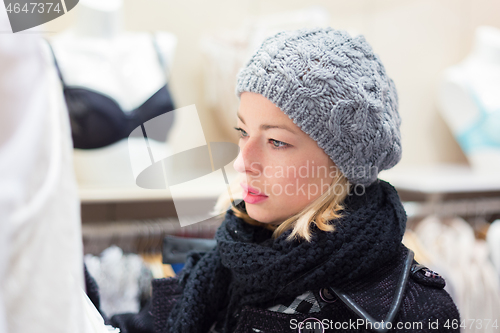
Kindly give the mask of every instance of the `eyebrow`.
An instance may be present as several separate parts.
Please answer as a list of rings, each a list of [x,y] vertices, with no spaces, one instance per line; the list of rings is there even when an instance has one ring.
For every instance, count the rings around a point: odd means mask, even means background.
[[[275,128],[282,129],[286,130],[294,134],[298,134],[295,131],[288,127],[284,125],[277,125],[261,124],[260,127],[261,130],[266,130]],[[238,118],[240,119],[243,124],[245,124],[245,122],[242,117],[238,112],[237,114]]]

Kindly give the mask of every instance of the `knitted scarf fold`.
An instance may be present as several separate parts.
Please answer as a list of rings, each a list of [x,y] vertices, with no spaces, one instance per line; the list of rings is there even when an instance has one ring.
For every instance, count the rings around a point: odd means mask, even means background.
[[[245,305],[267,307],[285,299],[291,299],[309,290],[314,290],[324,286],[333,286],[339,288],[349,280],[358,278],[390,260],[396,255],[404,233],[406,224],[406,215],[396,190],[386,182],[378,180],[359,195],[353,194],[346,199],[342,216],[334,222],[336,230],[332,232],[323,232],[312,226],[313,237],[311,241],[286,241],[290,231],[284,233],[275,239],[270,238],[271,232],[260,227],[249,225],[229,211],[216,234],[217,247],[204,255],[196,254],[191,255],[181,275],[181,284],[184,289],[183,297],[174,307],[169,317],[166,332],[207,332],[221,311],[225,313],[225,333],[234,330],[231,316]]]

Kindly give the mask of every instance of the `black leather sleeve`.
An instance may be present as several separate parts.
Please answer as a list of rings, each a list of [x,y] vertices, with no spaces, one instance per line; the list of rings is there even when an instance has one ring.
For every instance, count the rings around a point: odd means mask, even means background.
[[[140,312],[136,314],[132,313],[118,314],[111,317],[107,324],[115,327],[119,328],[121,333],[154,333],[154,319],[151,313],[152,301],[151,298],[141,310]]]

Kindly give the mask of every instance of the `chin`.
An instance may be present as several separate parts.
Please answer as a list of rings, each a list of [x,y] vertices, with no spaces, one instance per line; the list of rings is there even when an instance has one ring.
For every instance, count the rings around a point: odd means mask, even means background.
[[[246,210],[248,215],[253,219],[259,222],[264,223],[275,223],[278,221],[284,221],[284,219],[279,220],[281,219],[279,217],[274,214],[271,214],[269,209],[263,209],[259,207],[255,207],[254,205],[250,204],[246,204]]]

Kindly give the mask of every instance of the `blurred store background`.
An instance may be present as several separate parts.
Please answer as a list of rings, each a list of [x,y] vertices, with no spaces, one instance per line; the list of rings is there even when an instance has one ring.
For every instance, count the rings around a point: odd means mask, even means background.
[[[204,67],[205,54],[202,46],[206,38],[238,38],[238,31],[245,28],[248,21],[267,19],[267,25],[272,26],[275,17],[285,13],[309,9],[314,6],[328,15],[323,22],[330,26],[364,35],[382,59],[387,70],[397,85],[400,101],[400,111],[403,121],[402,125],[404,156],[399,166],[419,164],[452,163],[467,164],[467,160],[438,110],[437,97],[440,76],[445,69],[462,61],[473,49],[476,27],[487,25],[500,28],[500,2],[493,0],[436,0],[432,1],[394,0],[363,0],[345,1],[339,0],[317,1],[273,1],[251,0],[245,1],[194,1],[184,2],[160,0],[150,0],[143,2],[128,0],[123,3],[123,24],[126,31],[166,31],[174,34],[178,41],[171,77],[171,88],[178,107],[195,104],[199,112],[206,137],[210,141],[221,141],[237,137],[230,129],[218,126],[217,112],[210,105],[211,97],[205,85],[205,75],[210,73],[210,69]],[[80,5],[73,10],[59,19],[46,23],[43,30],[50,31],[49,38],[75,25]],[[242,31],[239,42],[244,49],[249,41]]]
[[[139,2],[130,0],[117,7],[103,10],[103,18],[111,24],[111,28],[102,22],[103,29],[117,35],[105,37],[111,40],[122,34],[155,32],[163,38],[162,51],[166,56],[168,87],[176,108],[195,105],[202,130],[193,130],[194,113],[188,116],[177,113],[166,143],[170,152],[179,152],[207,142],[237,142],[237,135],[233,129],[238,101],[234,94],[236,72],[264,38],[281,30],[317,26],[329,26],[364,36],[379,55],[397,86],[402,120],[403,159],[396,167],[380,176],[395,185],[405,203],[409,218],[405,243],[416,251],[419,260],[444,275],[448,281],[448,291],[453,295],[465,319],[500,318],[499,257],[500,221],[495,222],[500,216],[500,115],[500,1],[445,0],[265,1],[197,1],[181,2],[153,0]],[[149,190],[119,185],[121,179],[105,184],[120,168],[119,164],[106,171],[99,163],[110,166],[110,161],[120,161],[120,153],[112,148],[102,157],[77,155],[74,162],[95,166],[86,168],[76,165],[82,203],[84,241],[86,253],[97,255],[108,246],[117,245],[129,252],[153,251],[160,248],[165,234],[210,238],[219,224],[217,219],[182,227],[178,227],[174,200],[168,190]],[[48,38],[56,40],[79,25],[88,26],[85,0],[67,15],[44,26]],[[187,186],[183,197],[190,206],[194,215],[199,217],[213,205],[218,192]],[[195,156],[192,165],[201,163]],[[474,325],[464,331],[474,331]]]
[[[500,0],[362,0],[286,1],[240,0],[184,1],[156,0],[81,0],[77,6],[66,14],[43,25],[40,29],[50,44],[43,43],[49,66],[59,69],[59,82],[51,82],[53,88],[64,92],[71,119],[74,147],[73,160],[80,201],[84,252],[88,269],[103,289],[104,305],[108,315],[125,311],[137,311],[148,296],[150,279],[172,275],[180,262],[165,260],[172,248],[163,241],[166,236],[211,239],[222,219],[211,210],[227,180],[236,175],[231,164],[221,168],[216,180],[222,187],[209,186],[208,180],[189,182],[174,190],[171,186],[156,187],[146,180],[138,186],[142,171],[162,172],[153,168],[153,162],[198,147],[208,148],[186,156],[182,165],[173,160],[164,166],[163,174],[180,172],[203,176],[212,142],[237,142],[238,136],[234,128],[238,101],[234,93],[236,72],[265,37],[282,30],[304,27],[325,26],[346,30],[353,35],[362,34],[380,57],[398,90],[402,128],[403,158],[397,166],[379,175],[397,188],[410,219],[404,243],[416,252],[418,260],[444,276],[448,281],[447,289],[458,305],[463,319],[492,319],[489,328],[477,328],[477,323],[463,328],[465,332],[495,332],[494,321],[500,318]],[[173,109],[169,116],[141,128],[142,124]],[[101,123],[108,121],[110,126],[93,134],[94,122]],[[125,124],[123,115],[148,114]],[[147,131],[148,149],[142,149]],[[106,116],[98,116],[95,110],[102,110]]]

